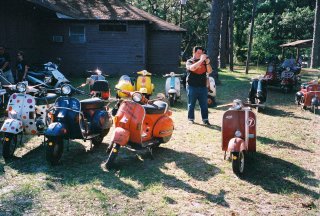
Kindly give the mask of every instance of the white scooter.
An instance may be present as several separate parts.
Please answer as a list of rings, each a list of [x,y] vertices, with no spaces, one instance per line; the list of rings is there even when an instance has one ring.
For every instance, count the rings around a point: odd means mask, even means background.
[[[16,85],[11,85],[11,88],[17,92],[11,95],[7,107],[8,117],[3,124],[0,130],[5,135],[2,141],[3,147],[3,151],[2,151],[4,159],[10,159],[13,155],[19,141],[21,145],[23,135],[39,135],[43,134],[45,129],[48,124],[49,119],[47,117],[47,110],[54,102],[58,95],[51,93],[46,93],[44,88],[42,91],[31,86],[27,86],[27,82],[21,82]]]
[[[214,78],[208,75],[207,76],[207,80],[208,96],[208,107],[213,107],[216,103],[216,86]]]
[[[174,104],[181,96],[181,81],[180,77],[184,75],[182,74],[177,74],[173,72],[168,73],[170,74],[166,74],[162,77],[167,77],[165,87],[165,94],[169,101],[170,106],[174,106]]]

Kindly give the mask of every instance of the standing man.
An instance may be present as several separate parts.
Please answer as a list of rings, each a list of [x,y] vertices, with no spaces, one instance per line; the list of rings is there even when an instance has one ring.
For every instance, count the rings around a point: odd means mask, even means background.
[[[24,58],[24,52],[22,51],[18,51],[17,56],[17,63],[16,67],[17,71],[16,76],[17,74],[16,78],[17,76],[17,82],[21,82],[25,80],[26,78],[26,77],[28,70],[29,67]]]
[[[9,54],[5,52],[5,47],[0,45],[0,72],[7,80],[8,81],[12,84],[14,83],[14,80],[10,66],[10,58]]]
[[[199,102],[203,124],[207,125],[211,125],[208,120],[208,108],[207,99],[208,95],[207,80],[207,73],[211,73],[212,69],[210,65],[210,61],[206,54],[205,55],[204,50],[201,46],[197,46],[193,48],[193,57],[187,61],[186,66],[187,72],[187,76],[186,80],[187,84],[186,91],[187,89],[188,105],[188,120],[190,124],[194,124],[194,110],[197,99]]]

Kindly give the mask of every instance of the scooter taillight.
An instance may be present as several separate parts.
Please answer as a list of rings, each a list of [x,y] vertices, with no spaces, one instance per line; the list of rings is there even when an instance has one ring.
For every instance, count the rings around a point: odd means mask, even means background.
[[[106,100],[109,99],[110,95],[110,92],[108,91],[103,91],[105,92],[101,92],[101,95],[102,99]]]

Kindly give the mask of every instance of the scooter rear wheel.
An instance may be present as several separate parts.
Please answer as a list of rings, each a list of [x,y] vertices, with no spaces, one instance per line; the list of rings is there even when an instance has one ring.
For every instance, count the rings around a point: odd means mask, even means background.
[[[49,138],[46,144],[46,158],[47,162],[51,165],[57,165],[61,159],[64,147],[63,138],[61,137],[55,137],[53,138]]]
[[[92,139],[91,138],[92,145],[98,147],[96,146],[100,146],[104,138],[109,132],[110,128],[109,128],[105,130],[101,133],[101,134],[97,136]]]
[[[3,149],[2,151],[3,157],[6,161],[7,160],[11,158],[12,158],[16,148],[18,140],[18,136],[17,134],[5,133],[4,136],[2,144],[3,144]]]
[[[111,150],[106,163],[106,167],[107,169],[111,169],[114,165],[114,162],[118,154],[120,147],[120,145],[116,143],[113,143],[113,146]]]
[[[245,162],[244,151],[240,151],[242,152],[233,152],[232,155],[232,167],[233,171],[237,176],[241,176],[243,174],[244,170]]]

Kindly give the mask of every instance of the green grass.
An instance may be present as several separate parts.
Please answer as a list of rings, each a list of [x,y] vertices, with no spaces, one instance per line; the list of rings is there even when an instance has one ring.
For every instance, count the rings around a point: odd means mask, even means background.
[[[172,109],[175,129],[172,139],[153,152],[155,159],[151,160],[147,151],[132,152],[121,148],[115,170],[107,171],[102,167],[107,157],[106,150],[111,138],[113,128],[104,140],[104,145],[96,149],[90,150],[90,143],[77,140],[70,142],[69,151],[65,149],[60,166],[50,167],[45,161],[44,147],[40,145],[43,138],[27,137],[26,142],[16,153],[16,159],[6,163],[0,158],[0,215],[22,215],[26,214],[47,215],[219,215],[318,215],[320,206],[319,199],[320,174],[319,163],[320,148],[319,137],[320,126],[319,115],[315,115],[308,111],[303,111],[294,104],[294,93],[284,94],[272,86],[268,91],[267,110],[262,113],[257,113],[257,152],[249,155],[244,176],[241,180],[232,173],[231,164],[223,159],[223,153],[221,149],[221,121],[223,113],[228,109],[228,105],[234,98],[245,99],[248,93],[250,77],[265,73],[265,69],[252,67],[249,75],[245,75],[243,67],[236,67],[235,73],[223,69],[220,73],[221,85],[217,86],[217,97],[218,107],[209,109],[209,119],[213,126],[207,127],[200,124],[186,125],[187,107],[185,91],[182,90],[182,100]],[[153,80],[156,86],[155,93],[164,92],[164,78],[154,75]],[[310,73],[303,71],[303,81],[312,79],[318,72]],[[200,110],[196,109],[196,123],[201,123]],[[108,79],[112,87],[118,81],[118,77]],[[75,87],[85,80],[75,79]]]

